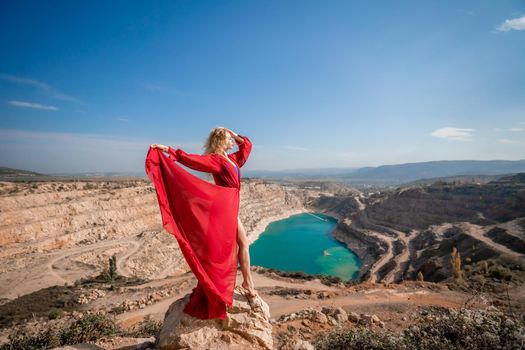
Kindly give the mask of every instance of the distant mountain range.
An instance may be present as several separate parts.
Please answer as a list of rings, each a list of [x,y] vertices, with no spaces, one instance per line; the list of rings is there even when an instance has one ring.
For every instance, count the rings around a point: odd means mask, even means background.
[[[250,177],[279,178],[322,179],[332,179],[345,182],[356,185],[370,184],[371,185],[397,185],[409,182],[423,179],[440,178],[463,176],[490,176],[512,174],[525,172],[525,160],[519,160],[515,161],[503,160],[480,161],[474,160],[457,160],[449,161],[446,160],[442,161],[436,161],[390,165],[386,165],[375,167],[347,168],[302,169],[279,171],[245,171],[242,175]]]
[[[464,177],[468,177],[493,179],[500,175],[507,175],[525,172],[525,160],[512,161],[508,160],[492,160],[488,161],[468,160],[436,161],[390,165],[385,165],[376,167],[344,168],[293,169],[278,171],[254,170],[243,171],[242,175],[246,177],[272,179],[301,179],[324,180],[335,180],[357,186],[375,185],[380,186],[386,185],[395,186],[415,181]],[[30,171],[0,167],[0,178],[6,180],[13,179],[19,177],[29,178],[41,176],[105,177],[113,177],[132,176],[145,178],[146,174],[142,172],[101,172],[52,174],[44,175]]]

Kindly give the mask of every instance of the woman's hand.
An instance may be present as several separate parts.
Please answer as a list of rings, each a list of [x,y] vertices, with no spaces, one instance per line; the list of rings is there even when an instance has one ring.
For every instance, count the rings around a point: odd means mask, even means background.
[[[226,132],[229,132],[232,137],[235,138],[239,136],[231,130],[227,128],[224,128],[228,131]]]
[[[237,134],[231,130],[227,128],[226,129],[230,134],[232,138],[239,142],[243,142],[243,139],[242,138],[237,135],[239,134]]]
[[[153,148],[157,148],[165,152],[168,152],[169,149],[168,146],[166,146],[159,144],[151,144],[150,147]]]

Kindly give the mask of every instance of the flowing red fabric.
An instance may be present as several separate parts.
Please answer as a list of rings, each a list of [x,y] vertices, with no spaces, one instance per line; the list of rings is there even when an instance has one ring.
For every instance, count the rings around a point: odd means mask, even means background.
[[[240,189],[240,173],[238,168],[244,164],[251,150],[251,142],[243,136],[244,142],[238,142],[239,151],[228,156],[238,167],[234,167],[226,158],[216,154],[202,155],[188,154],[179,149],[175,151],[170,147],[168,156],[158,149],[149,148],[145,164],[146,172],[155,187],[161,214],[163,227],[176,237],[185,259],[198,280],[198,284],[193,290],[189,303],[185,307],[184,312],[200,319],[220,318],[224,319],[226,315],[226,306],[231,307],[233,300],[233,290],[235,286],[237,263],[237,231]],[[213,173],[216,184],[209,183],[192,174],[175,163],[176,161],[197,170]]]

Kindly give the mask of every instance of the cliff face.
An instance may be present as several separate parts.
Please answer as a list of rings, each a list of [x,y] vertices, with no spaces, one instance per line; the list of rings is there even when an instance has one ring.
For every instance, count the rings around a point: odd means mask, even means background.
[[[240,217],[247,231],[249,241],[253,242],[269,223],[308,210],[317,210],[339,218],[339,223],[333,234],[335,238],[347,244],[363,261],[360,276],[362,280],[392,282],[415,278],[419,271],[425,272],[425,279],[440,281],[451,271],[448,259],[452,246],[457,246],[463,256],[476,260],[478,256],[487,257],[505,254],[521,256],[524,250],[525,235],[523,221],[520,217],[525,217],[525,181],[518,176],[482,185],[454,185],[440,184],[412,189],[400,189],[395,192],[367,197],[357,191],[339,186],[325,187],[316,183],[278,184],[261,180],[246,180],[242,182]],[[163,230],[155,192],[149,181],[130,181],[0,183],[0,297],[10,298],[53,285],[70,283],[82,277],[99,273],[113,254],[117,256],[118,270],[120,274],[152,279],[185,273],[188,269],[174,237]],[[458,231],[457,235],[444,234],[450,227],[451,222]]]
[[[149,180],[128,181],[15,183],[0,182],[0,288],[0,297],[13,297],[56,284],[71,283],[81,277],[96,274],[102,270],[111,255],[116,254],[119,273],[150,279],[183,273],[189,271],[174,237],[163,230],[155,191]],[[297,189],[289,190],[275,184],[251,180],[242,182],[240,217],[251,241],[255,240],[269,222],[303,211],[303,201]]]
[[[443,183],[424,187],[408,189],[401,189],[379,202],[371,205],[366,209],[368,217],[372,220],[403,230],[409,228],[424,229],[430,225],[439,224],[445,222],[457,222],[466,221],[483,226],[511,220],[516,218],[525,216],[525,183],[519,176],[502,179],[484,184],[474,184],[458,185]]]
[[[402,188],[390,193],[376,194],[367,198],[363,195],[321,197],[312,203],[316,210],[331,212],[340,219],[333,236],[345,243],[364,261],[359,278],[370,281],[397,282],[407,279],[415,279],[419,271],[426,280],[441,281],[451,277],[450,255],[454,246],[458,249],[462,257],[472,263],[501,256],[522,257],[525,250],[525,234],[523,222],[525,215],[525,174],[520,174],[484,184],[456,184],[438,183],[428,186],[413,188]]]

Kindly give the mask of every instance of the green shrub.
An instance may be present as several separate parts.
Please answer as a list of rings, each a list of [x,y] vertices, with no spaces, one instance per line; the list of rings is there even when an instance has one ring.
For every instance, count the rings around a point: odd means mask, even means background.
[[[119,331],[113,320],[104,315],[98,314],[90,314],[79,319],[66,329],[62,330],[59,335],[61,344],[65,345],[74,344],[95,340],[103,336],[109,336],[114,335]]]
[[[48,314],[48,319],[52,320],[53,319],[57,319],[62,317],[63,313],[64,312],[60,309],[54,308],[50,310]]]
[[[61,346],[72,345],[88,341],[93,341],[101,337],[115,335],[122,332],[117,327],[113,320],[104,315],[98,314],[91,314],[83,317],[77,320],[65,328],[59,329],[45,326],[45,329],[35,329],[35,327],[14,327],[8,337],[9,342],[0,346],[0,350],[25,350],[48,349]]]
[[[407,328],[400,333],[363,327],[339,330],[322,334],[317,337],[314,343],[315,349],[350,349],[354,350],[375,349],[399,349],[414,350],[418,349],[433,350],[445,350],[462,349],[466,350],[483,349],[519,349],[523,347],[525,325],[522,320],[506,316],[499,312],[492,312],[468,310],[455,311],[442,308],[431,308],[430,315],[419,318],[416,324]]]
[[[325,333],[318,337],[313,344],[317,350],[367,350],[376,349],[393,350],[404,349],[401,338],[390,333],[386,332],[377,332],[363,326],[359,326],[351,329],[342,329],[331,332]]]
[[[124,307],[119,305],[120,306],[113,307],[110,311],[110,313],[115,314],[121,314],[125,312],[127,310]]]
[[[156,321],[149,318],[146,318],[137,325],[132,332],[128,333],[128,336],[138,338],[145,338],[155,336],[159,333],[162,327],[162,322]]]
[[[11,332],[8,337],[9,342],[4,344],[0,345],[0,350],[21,350],[46,349],[60,346],[61,344],[56,332],[51,329],[42,330],[34,334],[29,330],[24,328],[17,328]]]
[[[489,276],[493,278],[499,279],[501,280],[510,281],[513,279],[513,275],[511,271],[507,268],[502,266],[493,266],[493,267],[489,269]]]

